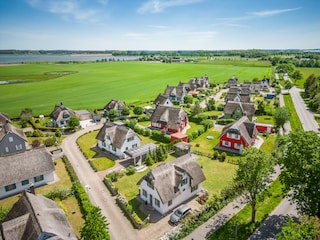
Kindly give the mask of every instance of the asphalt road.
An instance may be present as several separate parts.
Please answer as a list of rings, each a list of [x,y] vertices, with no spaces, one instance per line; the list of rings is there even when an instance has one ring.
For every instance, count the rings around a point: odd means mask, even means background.
[[[314,131],[318,132],[318,124],[315,120],[313,114],[307,108],[300,94],[300,92],[301,90],[297,88],[295,86],[291,88],[289,92],[290,94],[297,113],[302,124],[304,130],[307,131]]]
[[[100,180],[80,151],[76,143],[76,139],[80,136],[87,132],[101,128],[102,124],[98,124],[77,132],[73,134],[68,136],[63,140],[62,144],[63,152],[67,156],[73,167],[81,183],[86,189],[92,203],[97,206],[101,207],[101,213],[106,217],[109,224],[108,229],[112,240],[137,239],[143,239],[139,234],[138,230],[133,229],[131,224],[121,212],[119,208],[116,204],[114,198],[113,199],[104,185]]]

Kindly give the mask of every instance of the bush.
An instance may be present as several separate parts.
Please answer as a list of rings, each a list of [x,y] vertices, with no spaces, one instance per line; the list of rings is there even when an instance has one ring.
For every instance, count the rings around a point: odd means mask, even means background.
[[[135,167],[133,166],[128,166],[130,167],[126,168],[126,174],[129,175],[133,175],[136,171]]]
[[[141,115],[144,111],[144,109],[142,107],[138,106],[133,109],[134,114],[139,115]]]
[[[220,161],[224,162],[226,158],[226,153],[224,152],[222,152],[220,156]]]
[[[138,122],[145,122],[150,120],[151,119],[147,116],[143,116],[138,118]]]
[[[50,147],[56,144],[54,143],[56,142],[54,137],[49,137],[51,138],[47,138],[44,143],[46,147]]]
[[[218,121],[217,119],[217,124],[224,125],[234,122],[236,121],[233,119],[219,119]]]
[[[222,104],[218,105],[217,110],[219,111],[223,111],[224,110],[224,106],[225,105]]]
[[[43,137],[44,135],[42,131],[37,129],[36,128],[33,132],[32,136],[35,137]]]

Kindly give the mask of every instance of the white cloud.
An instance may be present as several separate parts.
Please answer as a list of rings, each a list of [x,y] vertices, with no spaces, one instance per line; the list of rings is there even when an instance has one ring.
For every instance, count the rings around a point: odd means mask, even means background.
[[[267,10],[255,12],[250,12],[249,14],[254,16],[263,17],[267,17],[276,15],[287,12],[294,11],[301,9],[302,8],[292,8],[288,9],[283,9]]]
[[[158,13],[163,11],[167,8],[173,7],[180,6],[188,5],[196,3],[203,1],[204,0],[148,0],[137,10],[140,14],[149,13]]]
[[[99,16],[99,9],[97,8],[87,7],[82,4],[85,2],[74,0],[46,0],[48,1],[42,0],[26,0],[29,5],[34,8],[44,11],[59,15],[65,19],[70,20],[74,20],[82,22],[90,22],[88,23],[98,22]],[[104,5],[107,4],[107,0],[100,0],[97,2]]]

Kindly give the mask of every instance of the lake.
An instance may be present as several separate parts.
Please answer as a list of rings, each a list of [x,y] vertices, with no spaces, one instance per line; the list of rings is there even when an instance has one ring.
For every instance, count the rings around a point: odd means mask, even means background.
[[[120,56],[104,55],[96,54],[98,55],[91,54],[93,55],[0,55],[0,63],[12,63],[33,62],[48,62],[69,61],[95,61],[105,59],[109,60],[110,59],[117,61],[120,60],[120,61],[125,60],[134,60],[140,58],[137,56]]]

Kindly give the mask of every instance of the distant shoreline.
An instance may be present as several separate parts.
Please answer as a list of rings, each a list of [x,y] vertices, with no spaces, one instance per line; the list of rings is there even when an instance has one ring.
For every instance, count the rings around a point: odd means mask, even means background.
[[[73,53],[75,54],[68,54],[71,56],[81,56],[79,57],[84,56],[109,56],[107,57],[114,56],[112,54],[108,54],[100,53],[102,54],[91,53],[93,54],[89,53],[85,53],[81,54]]]

